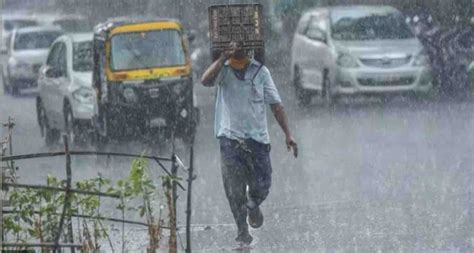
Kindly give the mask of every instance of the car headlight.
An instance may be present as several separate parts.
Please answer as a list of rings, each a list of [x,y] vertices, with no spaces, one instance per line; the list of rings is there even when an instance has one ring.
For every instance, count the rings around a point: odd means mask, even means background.
[[[78,102],[82,104],[93,104],[94,100],[94,93],[92,89],[88,88],[82,87],[72,93],[74,99]]]
[[[125,88],[123,91],[123,95],[126,101],[126,102],[130,103],[134,103],[138,101],[137,95],[133,89],[133,88]]]
[[[344,53],[340,53],[338,56],[337,61],[337,65],[347,68],[355,68],[359,67],[359,65],[356,58],[348,54]]]
[[[415,57],[413,65],[416,66],[425,66],[430,64],[430,60],[428,54],[426,52],[422,51]]]

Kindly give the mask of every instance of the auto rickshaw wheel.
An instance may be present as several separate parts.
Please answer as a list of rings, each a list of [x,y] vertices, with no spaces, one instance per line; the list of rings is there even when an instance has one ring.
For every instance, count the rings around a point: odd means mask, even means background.
[[[193,128],[187,131],[183,134],[182,134],[181,138],[185,144],[189,145],[193,143],[195,137],[196,131],[196,127],[193,127]]]
[[[184,130],[180,133],[180,136],[184,143],[188,144],[192,144],[196,134],[196,131],[199,120],[199,111],[196,107],[194,111],[193,109],[193,113],[190,118],[185,125],[184,127],[183,125]]]
[[[109,120],[107,114],[107,110],[106,110],[102,108],[102,110],[100,110],[98,122],[96,132],[96,138],[97,146],[99,150],[104,148],[108,143],[110,138],[109,125]]]

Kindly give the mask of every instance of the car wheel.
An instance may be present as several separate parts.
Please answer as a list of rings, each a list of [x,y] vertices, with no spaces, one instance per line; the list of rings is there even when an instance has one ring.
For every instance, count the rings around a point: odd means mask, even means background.
[[[305,90],[302,86],[301,75],[300,71],[298,67],[295,67],[294,72],[294,81],[295,91],[298,102],[299,105],[304,106],[310,104],[312,99],[312,95],[310,91]]]
[[[190,145],[193,143],[195,136],[196,132],[197,124],[196,120],[192,118],[185,126],[181,126],[185,128],[185,129],[181,134],[181,138],[185,144]]]
[[[86,141],[86,136],[84,135],[84,131],[82,131],[81,127],[78,122],[74,119],[73,113],[71,108],[67,105],[64,111],[65,123],[65,130],[68,141],[72,144],[77,144],[81,145],[85,143]]]
[[[20,94],[20,90],[17,83],[15,83],[17,82],[11,79],[10,78],[8,83],[9,85],[9,91],[12,96],[18,96]]]
[[[40,131],[41,137],[44,137],[45,135],[45,127],[46,121],[45,123],[46,118],[45,111],[40,99],[38,97],[36,105],[37,115],[37,120]]]
[[[337,98],[333,90],[333,86],[330,80],[329,73],[326,71],[324,71],[323,76],[323,84],[321,96],[325,103],[330,104],[334,104],[332,103],[337,102]]]
[[[105,150],[106,146],[109,142],[110,136],[109,128],[108,124],[109,125],[107,117],[105,110],[101,110],[101,114],[100,112],[97,119],[96,128],[95,127],[96,131],[95,137],[96,147],[98,151],[102,151]]]
[[[38,110],[39,123],[40,121],[41,123],[43,135],[45,138],[45,142],[46,146],[50,146],[54,145],[58,143],[60,138],[60,131],[56,129],[50,128],[50,123],[49,125],[48,119],[43,106],[40,103],[40,107]]]
[[[55,145],[59,142],[60,136],[60,131],[56,129],[51,129],[47,127],[46,126],[45,142],[47,146],[51,146]]]
[[[5,76],[5,72],[4,74],[2,70],[2,76],[3,90],[5,95],[10,94],[10,89],[8,85],[8,81],[6,77]]]

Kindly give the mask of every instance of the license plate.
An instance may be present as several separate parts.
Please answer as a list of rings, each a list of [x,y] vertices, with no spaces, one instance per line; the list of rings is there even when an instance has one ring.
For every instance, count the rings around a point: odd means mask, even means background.
[[[149,89],[149,93],[150,97],[155,98],[159,96],[159,89],[157,88],[151,88],[153,89]]]
[[[401,79],[399,78],[401,77],[393,76],[377,76],[372,79],[376,82],[389,82],[387,83],[395,82]]]

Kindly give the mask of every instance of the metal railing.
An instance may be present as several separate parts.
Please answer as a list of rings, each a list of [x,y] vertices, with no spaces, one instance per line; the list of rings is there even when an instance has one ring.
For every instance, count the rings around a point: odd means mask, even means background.
[[[149,159],[155,161],[159,169],[172,178],[177,178],[178,174],[178,168],[181,167],[186,174],[187,189],[179,182],[173,180],[171,184],[171,190],[173,198],[172,202],[174,213],[174,219],[170,219],[169,227],[163,226],[161,228],[170,230],[170,237],[176,238],[177,229],[176,214],[176,202],[178,195],[177,188],[187,192],[186,217],[186,245],[185,252],[191,252],[191,199],[191,195],[192,182],[195,178],[193,171],[193,146],[191,143],[190,154],[190,164],[189,168],[185,168],[178,156],[174,152],[170,158],[135,154],[107,152],[85,151],[74,151],[69,149],[68,137],[63,136],[64,147],[64,151],[56,152],[37,153],[18,155],[12,155],[11,130],[14,125],[9,119],[9,123],[4,125],[9,128],[8,137],[2,144],[8,144],[10,147],[10,155],[6,156],[1,156],[5,154],[5,148],[0,154],[0,162],[6,162],[9,167],[14,168],[14,161],[63,156],[65,157],[66,182],[65,187],[55,187],[42,185],[26,184],[22,184],[15,182],[3,182],[2,189],[15,188],[37,189],[64,192],[65,196],[62,212],[58,214],[60,217],[58,229],[53,242],[28,242],[24,243],[16,242],[2,242],[1,248],[42,248],[46,247],[54,249],[55,252],[61,252],[61,248],[70,248],[72,253],[83,245],[73,243],[73,236],[66,242],[61,242],[67,212],[70,208],[71,203],[70,199],[73,194],[91,195],[117,199],[122,197],[117,194],[95,191],[89,191],[72,188],[71,156],[92,156],[123,157]],[[105,220],[125,224],[133,224],[137,225],[148,226],[148,224],[143,222],[107,217],[93,217],[76,214],[69,215],[75,217]],[[3,213],[8,214],[14,211],[4,210],[2,205],[0,216],[3,222]],[[175,240],[169,248],[177,249],[177,241]],[[171,163],[171,168],[167,169],[164,163]]]

